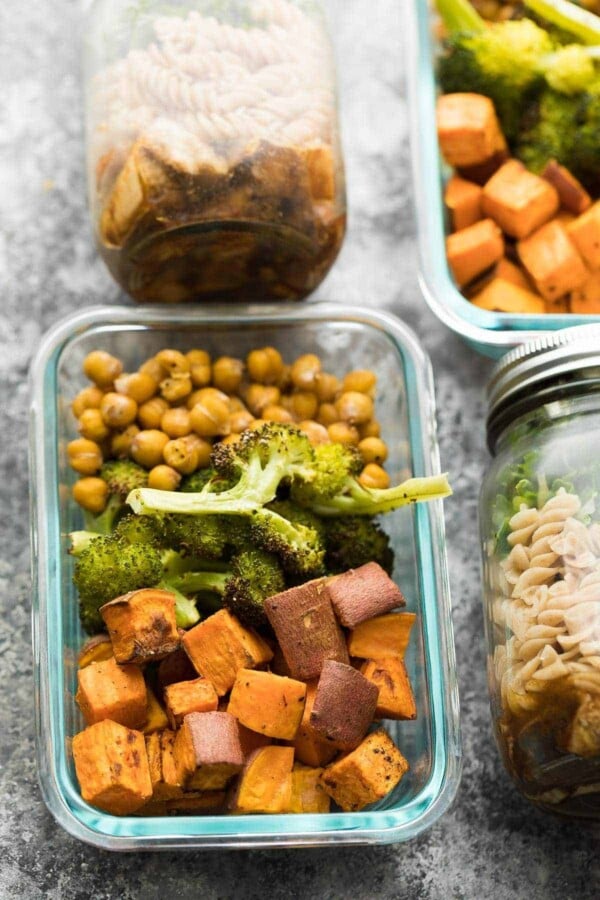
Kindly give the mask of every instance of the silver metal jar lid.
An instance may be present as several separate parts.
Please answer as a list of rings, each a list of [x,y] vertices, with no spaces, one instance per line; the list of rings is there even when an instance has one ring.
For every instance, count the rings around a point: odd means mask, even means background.
[[[514,348],[499,361],[493,370],[487,386],[487,394],[490,418],[497,408],[518,392],[521,396],[527,392],[535,393],[535,386],[554,378],[561,378],[569,373],[600,366],[600,324],[576,326],[545,335],[537,339]]]

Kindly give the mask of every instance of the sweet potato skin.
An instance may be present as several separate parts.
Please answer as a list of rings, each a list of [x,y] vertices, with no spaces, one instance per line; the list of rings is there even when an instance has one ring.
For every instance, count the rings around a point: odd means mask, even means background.
[[[366,659],[376,659],[394,656],[403,659],[409,641],[411,630],[416,619],[416,614],[411,612],[400,612],[387,614],[364,622],[357,626],[348,636],[348,647],[350,656]]]
[[[293,743],[296,759],[309,767],[322,767],[331,761],[337,753],[337,748],[316,732],[310,724],[310,718],[315,700],[318,681],[307,682],[307,689],[305,705],[301,723]]]
[[[143,676],[136,666],[119,666],[112,656],[109,660],[91,664],[78,671],[78,688],[75,698],[88,725],[108,719],[130,728],[143,728],[147,718],[147,698],[146,687]]]
[[[366,661],[361,668],[362,674],[377,687],[378,691],[377,705],[375,715],[377,719],[383,718],[400,720],[415,719],[417,714],[415,700],[404,662],[396,657],[390,657],[386,659]]]
[[[328,580],[326,588],[336,616],[344,627],[353,628],[361,622],[378,615],[386,613],[397,607],[406,605],[406,601],[400,590],[380,565],[375,562],[370,562],[356,569],[351,570]]]
[[[232,811],[243,814],[250,813],[282,813],[289,809],[291,803],[294,748],[270,745],[258,750],[249,758],[240,777],[238,785],[230,801]]]
[[[591,206],[591,197],[578,180],[564,167],[555,160],[549,160],[541,175],[554,186],[558,193],[562,207],[578,216]]]
[[[340,750],[350,750],[355,748],[363,738],[374,718],[378,695],[378,688],[353,667],[328,659],[324,664],[318,684],[309,722],[312,729],[322,738]]]
[[[241,669],[238,673],[231,692],[228,711],[246,727],[270,737],[285,740],[293,740],[299,728],[305,704],[306,686],[303,682],[268,672]]]
[[[340,807],[343,811],[356,811],[383,798],[394,789],[409,768],[408,763],[386,732],[381,729],[368,735],[356,749],[328,766],[321,775],[321,783],[324,789]]]
[[[111,639],[114,654],[118,663],[123,664],[133,663],[138,665],[166,657],[180,647],[180,639],[176,624],[175,613],[175,596],[170,592],[154,588],[147,588],[130,592],[113,600],[101,607],[100,611]]]

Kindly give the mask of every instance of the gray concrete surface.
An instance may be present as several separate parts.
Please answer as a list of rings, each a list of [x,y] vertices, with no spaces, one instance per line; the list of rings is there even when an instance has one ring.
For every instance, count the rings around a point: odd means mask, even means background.
[[[124,301],[95,252],[88,225],[84,184],[80,64],[81,7],[78,0],[38,0],[33,5],[7,0],[0,7],[0,300],[0,507],[4,521],[0,533],[1,618],[0,623],[0,898],[67,898],[73,900],[180,898],[271,900],[302,898],[508,900],[581,900],[598,896],[600,872],[597,841],[580,827],[555,821],[534,811],[517,795],[504,772],[492,740],[487,701],[477,548],[476,497],[485,462],[483,384],[491,366],[447,332],[427,310],[418,288],[403,63],[402,0],[329,0],[339,65],[351,219],[347,242],[335,269],[318,293],[341,303],[358,303],[391,309],[415,329],[432,358],[436,379],[442,461],[450,472],[456,495],[446,506],[449,560],[462,709],[465,772],[455,805],[430,831],[408,844],[387,847],[307,851],[115,855],[81,845],[55,825],[39,794],[34,756],[27,493],[27,368],[42,333],[59,317],[83,305]]]

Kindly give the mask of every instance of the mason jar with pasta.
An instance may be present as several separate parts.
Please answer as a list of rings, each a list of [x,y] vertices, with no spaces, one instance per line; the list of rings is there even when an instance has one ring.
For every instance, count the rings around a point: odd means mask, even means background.
[[[522,793],[538,806],[568,816],[591,820],[600,819],[600,327],[591,325],[564,330],[512,350],[494,369],[488,388],[490,410],[487,423],[488,445],[494,459],[483,485],[480,507],[489,680],[495,733],[505,765]]]
[[[209,300],[271,301],[303,298],[319,284],[335,260],[345,233],[345,186],[337,116],[335,77],[331,48],[319,4],[313,0],[142,0],[130,4],[119,0],[94,0],[88,21],[86,57],[87,161],[90,207],[99,250],[115,279],[137,301],[179,302]]]

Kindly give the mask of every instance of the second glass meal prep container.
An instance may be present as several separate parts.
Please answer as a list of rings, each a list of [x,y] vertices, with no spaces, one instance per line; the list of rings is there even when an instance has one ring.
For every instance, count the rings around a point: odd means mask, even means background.
[[[406,40],[408,85],[410,97],[410,125],[420,266],[420,280],[424,295],[431,309],[439,319],[481,353],[497,359],[513,346],[533,339],[541,333],[600,320],[599,316],[568,314],[507,314],[479,309],[461,294],[452,277],[446,260],[445,239],[448,232],[448,220],[443,199],[443,185],[450,172],[440,154],[437,137],[435,107],[438,87],[435,68],[436,57],[440,50],[440,43],[435,34],[434,0],[415,0],[405,6],[408,26]]]
[[[166,345],[185,350],[197,346],[216,354],[244,355],[252,348],[272,343],[288,360],[308,351],[319,354],[325,368],[339,375],[355,367],[372,367],[379,379],[377,414],[390,451],[388,470],[394,483],[411,474],[428,476],[439,471],[434,414],[433,384],[429,364],[414,335],[393,316],[361,309],[345,312],[341,306],[315,303],[304,306],[286,305],[185,310],[170,308],[99,308],[82,311],[55,325],[45,337],[32,370],[31,451],[32,506],[33,612],[38,765],[43,797],[56,820],[73,835],[100,848],[123,850],[215,847],[298,846],[357,843],[384,843],[409,839],[430,826],[447,809],[457,791],[461,756],[458,717],[458,701],[441,502],[405,507],[384,518],[396,556],[394,575],[417,619],[406,660],[419,710],[416,721],[384,723],[412,767],[393,793],[374,807],[355,813],[333,812],[321,815],[190,816],[150,818],[108,815],[82,801],[75,776],[69,742],[83,724],[74,700],[78,652],[84,636],[79,624],[67,533],[80,525],[80,512],[70,497],[74,474],[68,467],[65,448],[76,427],[69,404],[82,383],[81,364],[89,350],[101,348],[121,358],[129,370]]]

